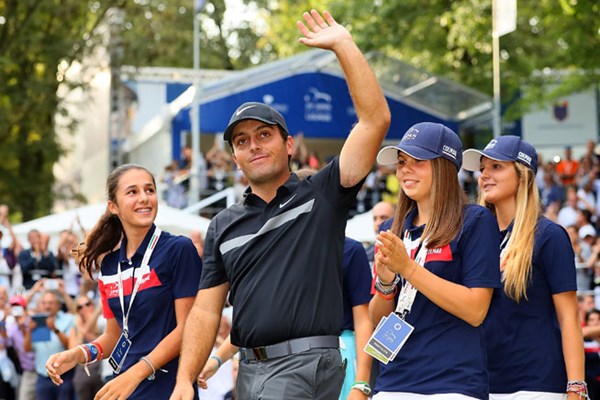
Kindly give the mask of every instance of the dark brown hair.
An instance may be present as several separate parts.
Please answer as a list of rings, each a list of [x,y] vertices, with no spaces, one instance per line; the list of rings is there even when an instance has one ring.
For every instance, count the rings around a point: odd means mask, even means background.
[[[463,210],[468,201],[466,196],[458,180],[456,166],[446,159],[442,158],[431,159],[432,171],[432,186],[430,196],[431,214],[422,237],[427,239],[428,248],[438,248],[448,244],[456,237],[462,226]],[[400,189],[398,203],[395,214],[392,230],[398,237],[402,238],[402,233],[407,215],[412,210],[416,208],[416,202],[407,196]]]
[[[124,233],[121,221],[118,216],[111,213],[107,207],[104,213],[91,231],[87,236],[84,244],[80,245],[78,250],[79,260],[79,266],[81,271],[86,270],[91,279],[93,271],[98,271],[100,268],[101,257],[114,249],[121,240]],[[106,186],[106,190],[107,200],[117,204],[116,193],[121,176],[131,170],[141,170],[147,172],[152,178],[153,184],[156,185],[154,177],[150,171],[143,167],[133,164],[126,164],[120,166],[113,170],[107,179]]]

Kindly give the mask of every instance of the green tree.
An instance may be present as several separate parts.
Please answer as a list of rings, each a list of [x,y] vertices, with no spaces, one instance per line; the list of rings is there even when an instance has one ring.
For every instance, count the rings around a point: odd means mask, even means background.
[[[66,151],[55,138],[56,114],[66,118],[66,125],[74,128],[78,122],[71,119],[56,92],[60,83],[85,90],[86,82],[65,82],[62,75],[65,68],[93,53],[98,45],[108,45],[116,65],[192,67],[193,15],[193,0],[109,0],[105,1],[57,0],[0,0],[0,160],[0,203],[6,202],[19,219],[26,220],[46,214],[51,210],[55,196],[53,166],[60,156]],[[271,49],[260,42],[262,38],[252,18],[227,23],[225,16],[227,11],[224,0],[207,1],[201,12],[202,67],[228,69],[245,68],[253,63],[270,59]],[[107,43],[105,18],[112,7],[121,9],[122,23],[112,30],[111,42]]]
[[[47,213],[53,204],[53,165],[64,150],[55,137],[55,115],[68,116],[57,95],[59,67],[80,60],[101,44],[101,23],[111,6],[123,9],[124,19],[112,42],[120,49],[118,63],[140,66],[192,67],[192,57],[194,0],[82,0],[0,0],[0,160],[0,202],[6,202],[26,220]],[[307,50],[297,43],[298,34],[295,22],[310,8],[329,9],[337,20],[350,28],[363,51],[375,50],[490,94],[492,87],[491,0],[410,0],[396,1],[374,0],[316,0],[305,2],[262,0],[240,0],[241,11],[228,9],[224,0],[207,1],[200,13],[201,27],[202,68],[241,69]],[[526,83],[531,89],[523,99],[512,107],[512,116],[518,116],[526,108],[557,95],[578,90],[598,83],[600,59],[600,3],[593,0],[541,0],[534,2],[521,0],[518,4],[518,30],[501,38],[502,58],[501,64],[503,99],[510,99]],[[548,82],[560,84],[549,95],[543,89]],[[546,74],[550,70],[560,70],[562,74]]]
[[[352,2],[336,0],[325,0],[309,5],[321,9],[327,7],[338,21],[351,28],[354,37],[363,51],[375,50],[492,95],[492,0],[414,0],[392,1],[356,0]],[[599,82],[600,49],[600,3],[593,0],[542,0],[533,2],[520,0],[518,4],[517,31],[501,37],[501,70],[503,99],[511,99],[525,83],[532,89],[524,99],[514,104],[511,116],[519,116],[529,107],[548,101],[558,95],[583,89]],[[303,50],[289,39],[293,36],[290,20],[300,15],[299,5],[294,1],[282,0],[271,10],[269,40],[281,44],[272,46],[284,56]],[[545,93],[543,89],[549,83],[560,83],[551,93]],[[544,74],[548,70],[560,70],[560,76]]]
[[[121,32],[124,53],[123,64],[137,66],[158,66],[191,68],[193,61],[193,30],[194,0],[138,0],[124,8],[125,18]],[[276,55],[268,43],[262,39],[260,24],[264,25],[263,19],[254,17],[264,14],[258,7],[264,6],[267,1],[240,1],[239,7],[254,10],[248,14],[237,10],[241,17],[234,21],[227,17],[228,10],[224,0],[212,0],[205,3],[199,13],[201,27],[200,31],[201,67],[212,69],[242,69],[257,63],[273,59]]]
[[[92,44],[93,32],[110,6],[119,5],[125,1],[87,2],[83,1],[36,0],[0,0],[0,160],[0,199],[7,204],[25,220],[48,213],[53,203],[53,166],[63,150],[55,135],[55,114],[64,112],[57,96],[58,81],[57,77],[58,67],[61,62],[69,63],[82,57]]]

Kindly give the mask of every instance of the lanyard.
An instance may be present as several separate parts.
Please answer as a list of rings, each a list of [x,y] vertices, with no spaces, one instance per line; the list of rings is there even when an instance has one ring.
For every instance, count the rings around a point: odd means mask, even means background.
[[[395,312],[400,315],[403,320],[410,312],[418,290],[409,282],[405,280],[400,293],[397,306]],[[413,249],[418,248],[418,250],[415,256],[415,262],[422,267],[424,266],[428,250],[426,241],[422,242],[419,240],[413,241],[410,232],[406,229],[403,242],[409,256],[410,258]]]
[[[128,320],[132,305],[132,304],[141,285],[143,280],[141,278],[135,279],[135,268],[132,273],[132,281],[135,281],[131,294],[127,313],[125,313],[124,302],[124,293],[120,262],[118,262],[117,270],[118,274],[118,289],[120,304],[123,314],[123,331],[126,338],[128,335]],[[156,228],[148,244],[144,254],[140,268],[143,271],[148,265],[149,260],[161,234],[160,228],[156,227]]]
[[[500,259],[503,256],[509,241],[511,236],[512,230],[509,230],[506,234],[502,241],[500,245],[500,252],[501,250]]]

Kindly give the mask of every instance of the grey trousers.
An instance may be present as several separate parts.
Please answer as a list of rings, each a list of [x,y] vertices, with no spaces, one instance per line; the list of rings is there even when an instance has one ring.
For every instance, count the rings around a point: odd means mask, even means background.
[[[35,390],[38,374],[34,371],[24,371],[21,377],[19,385],[19,389],[17,398],[20,400],[36,400]]]
[[[342,359],[338,349],[313,349],[305,352],[275,359],[263,361],[251,361],[247,363],[240,361],[239,370],[236,384],[237,398],[245,400],[306,400],[310,399],[321,400],[329,400],[338,398],[344,380],[346,364]]]

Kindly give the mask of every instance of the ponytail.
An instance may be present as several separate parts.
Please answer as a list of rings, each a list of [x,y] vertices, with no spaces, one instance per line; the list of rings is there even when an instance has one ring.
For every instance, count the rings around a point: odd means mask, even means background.
[[[86,271],[92,279],[92,272],[96,272],[100,269],[101,257],[105,254],[113,250],[121,240],[123,235],[123,230],[121,222],[117,215],[113,214],[107,209],[91,231],[87,236],[84,244],[79,249],[79,267],[81,272]]]

